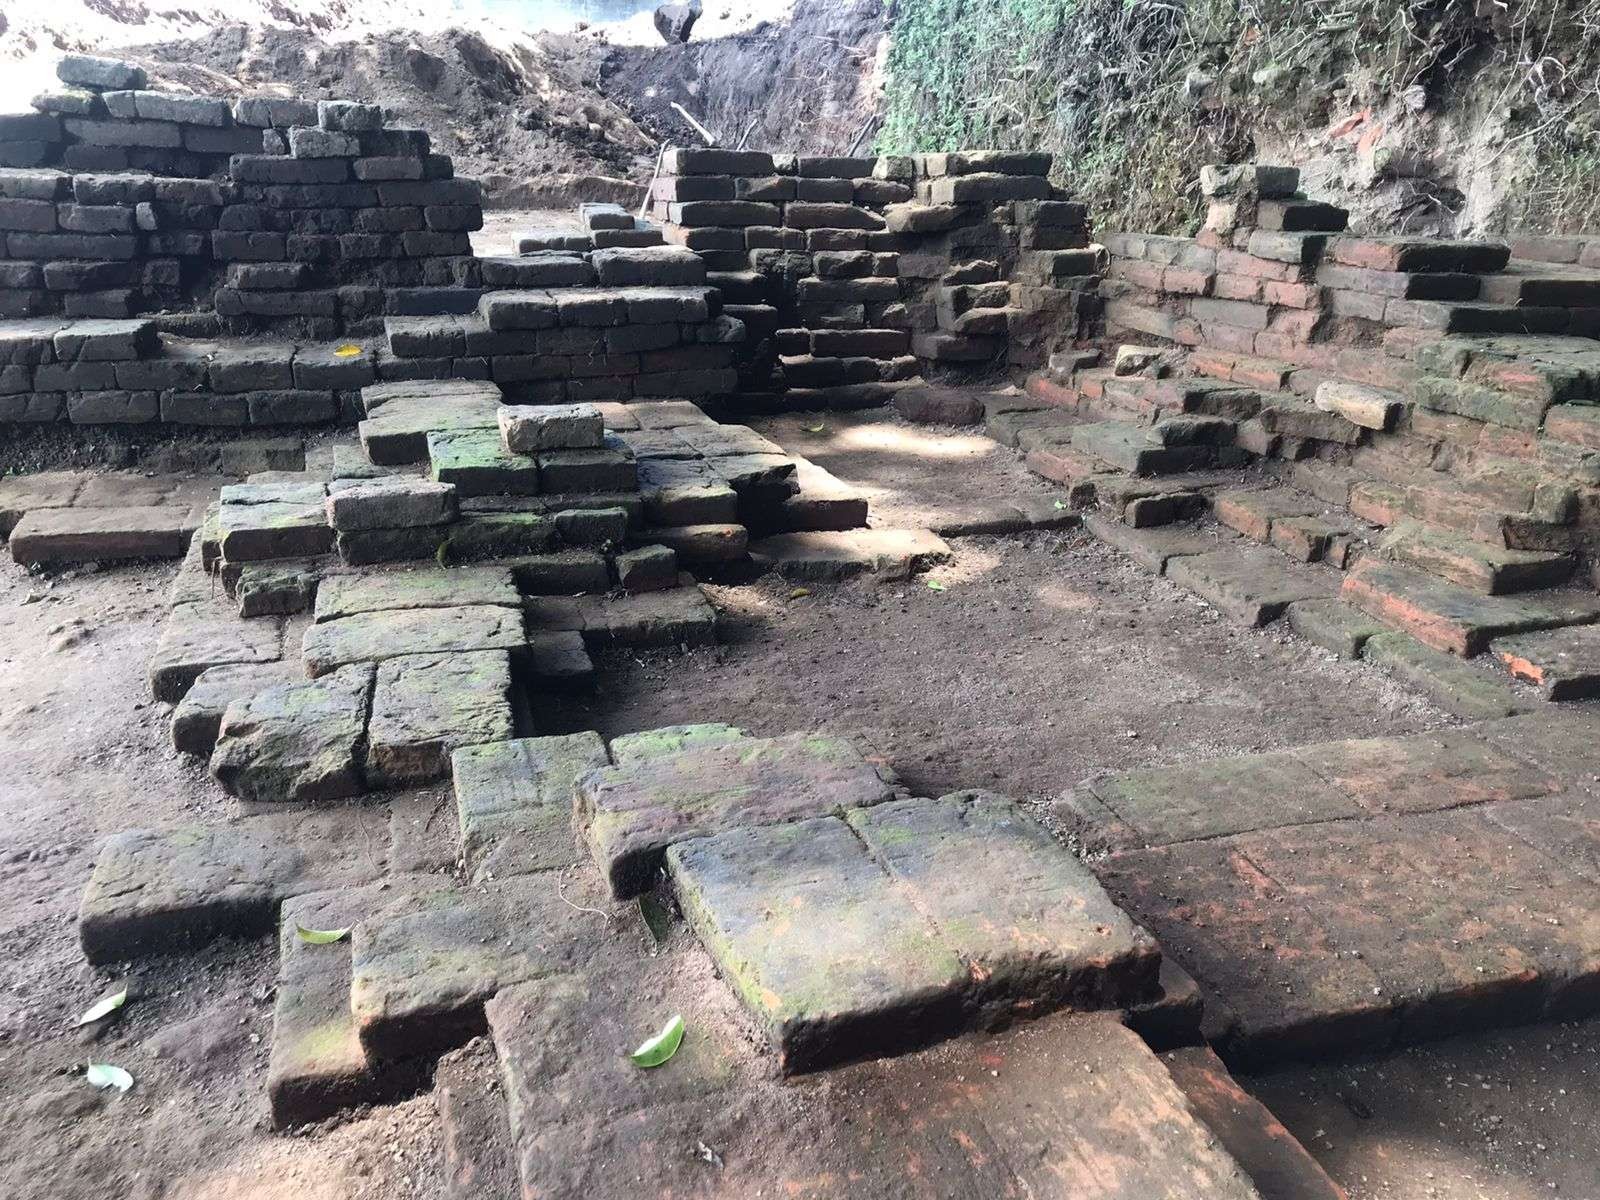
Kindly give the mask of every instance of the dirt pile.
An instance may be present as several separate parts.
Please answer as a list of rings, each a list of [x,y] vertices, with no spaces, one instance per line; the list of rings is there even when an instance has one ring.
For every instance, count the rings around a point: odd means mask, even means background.
[[[720,146],[761,150],[841,154],[870,147],[878,126],[881,88],[879,65],[889,20],[888,6],[880,0],[798,0],[787,20],[775,20],[729,36],[704,39],[705,25],[696,25],[695,37],[687,45],[612,48],[599,68],[599,85],[606,98],[626,109],[640,126],[660,141],[694,146],[701,137],[672,106],[675,101],[714,133]]]
[[[268,0],[180,5],[174,0],[22,0],[0,17],[0,110],[21,109],[35,92],[48,87],[61,52],[113,53],[140,61],[155,87],[217,95],[260,93],[311,98],[340,97],[384,104],[399,123],[428,129],[436,149],[454,157],[459,172],[483,178],[491,204],[561,208],[578,198],[637,201],[663,143],[699,144],[700,135],[671,106],[676,101],[729,145],[827,153],[867,146],[876,127],[876,63],[887,18],[882,0],[765,0],[705,13],[689,45],[662,46],[646,10],[608,22],[563,22],[575,9],[545,11],[543,30],[512,30],[465,5],[431,6],[414,1],[338,0],[329,4]]]
[[[649,173],[656,147],[623,110],[597,94],[592,77],[593,61],[578,39],[513,37],[496,40],[476,29],[449,28],[434,33],[374,32],[355,40],[327,41],[311,30],[229,25],[199,38],[134,49],[162,80],[203,90],[274,91],[313,98],[336,96],[381,103],[402,123],[427,128],[437,149],[454,157],[459,172],[484,178],[492,196],[543,183],[556,194],[574,177],[634,177]]]
[[[356,0],[314,5],[286,0],[177,8],[164,3],[23,0],[0,17],[0,110],[22,109],[33,94],[51,84],[55,62],[62,52],[113,53],[144,64],[154,87],[219,95],[247,93],[346,98],[383,103],[398,122],[428,129],[437,149],[454,157],[460,172],[485,178],[490,195],[517,202],[568,203],[574,194],[616,194],[601,179],[649,177],[657,146],[621,109],[601,96],[596,85],[598,32],[564,35],[515,32],[456,8]]]

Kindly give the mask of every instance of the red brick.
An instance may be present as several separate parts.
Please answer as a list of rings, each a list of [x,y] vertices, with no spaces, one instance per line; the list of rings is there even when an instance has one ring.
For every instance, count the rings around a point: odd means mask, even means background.
[[[1299,270],[1294,264],[1265,259],[1241,251],[1228,249],[1217,251],[1217,269],[1219,273],[1226,273],[1266,280],[1291,281],[1299,278]]]
[[[1214,279],[1211,294],[1218,299],[1237,300],[1258,303],[1263,299],[1265,283],[1260,279],[1239,275],[1228,275],[1218,274]]]
[[[1556,793],[1565,786],[1557,778],[1466,731],[1448,730],[1406,736],[1335,742],[1298,748],[1291,753],[1320,777],[1342,791],[1369,813],[1415,813],[1510,800],[1523,800]]]
[[[1267,390],[1282,390],[1287,387],[1293,368],[1281,362],[1253,357],[1238,361],[1230,377],[1232,381]]]
[[[1303,346],[1303,340],[1287,333],[1269,330],[1257,334],[1251,346],[1258,355],[1290,359],[1298,357],[1298,353]]]
[[[1206,295],[1211,291],[1212,275],[1204,270],[1172,266],[1164,269],[1161,276],[1161,286],[1164,291],[1175,294],[1202,296]]]
[[[1113,259],[1108,269],[1108,274],[1113,278],[1122,279],[1150,291],[1162,291],[1164,268],[1156,264],[1133,260]]]
[[[1155,934],[1164,950],[1208,991],[1207,1011],[1231,1058],[1251,1063],[1320,1053],[1337,1044],[1346,1053],[1387,1047],[1392,1038],[1394,1005],[1365,961],[1348,956],[1303,906],[1295,902],[1239,848],[1236,838],[1114,854],[1095,867],[1104,885],[1131,914]]]
[[[1050,407],[1077,408],[1082,394],[1075,388],[1061,384],[1041,374],[1034,374],[1029,377],[1025,385],[1025,390],[1029,396]]]
[[[1464,1030],[1516,1023],[1543,1015],[1548,990],[1593,989],[1600,966],[1600,913],[1592,885],[1489,822],[1480,809],[1455,809],[1400,818],[1271,831],[1239,838],[1240,848],[1295,901],[1306,907],[1346,953],[1356,951],[1400,1007],[1399,1040],[1411,1043]]]
[[[1404,516],[1405,493],[1403,489],[1380,481],[1363,481],[1354,485],[1351,490],[1349,506],[1352,514],[1362,519],[1381,526],[1390,526]]]
[[[1265,1106],[1237,1083],[1217,1055],[1207,1046],[1191,1046],[1163,1056],[1169,1072],[1198,1115],[1255,1184],[1263,1196],[1278,1200],[1348,1200],[1346,1195],[1288,1129]]]
[[[1322,301],[1322,289],[1315,284],[1269,281],[1264,286],[1266,299],[1268,303],[1303,309],[1310,309],[1319,307]]]
[[[1188,365],[1196,373],[1220,379],[1233,379],[1232,372],[1238,360],[1234,355],[1207,347],[1197,349],[1190,354]]]
[[[1255,353],[1255,331],[1227,325],[1208,322],[1204,327],[1203,335],[1206,343],[1220,349],[1248,355]]]
[[[1278,310],[1271,315],[1268,326],[1269,330],[1298,340],[1309,341],[1313,338],[1324,320],[1323,314],[1315,311],[1299,310],[1290,311]]]
[[[1543,431],[1547,437],[1592,449],[1600,449],[1600,410],[1590,406],[1556,406],[1547,411]]]

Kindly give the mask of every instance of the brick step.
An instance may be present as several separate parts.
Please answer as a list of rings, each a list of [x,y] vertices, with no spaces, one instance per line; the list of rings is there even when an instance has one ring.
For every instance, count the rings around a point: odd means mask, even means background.
[[[1185,1047],[1163,1055],[1164,1064],[1198,1117],[1206,1124],[1255,1185],[1263,1200],[1348,1200],[1345,1191],[1329,1177],[1318,1162],[1268,1108],[1237,1083],[1220,1058],[1207,1046]]]
[[[1591,593],[1555,590],[1511,596],[1488,596],[1406,565],[1367,555],[1345,577],[1341,597],[1391,627],[1405,631],[1430,647],[1468,658],[1483,652],[1495,638],[1574,625],[1588,625],[1600,619],[1600,598]]]
[[[1481,658],[1470,660],[1433,648],[1401,630],[1387,630],[1369,637],[1363,648],[1362,657],[1426,696],[1441,709],[1466,720],[1487,720],[1510,716],[1537,708],[1537,701],[1518,695],[1504,676],[1497,673]]]
[[[956,316],[949,327],[956,334],[969,337],[1003,337],[1007,335],[1013,321],[1022,315],[1022,310],[1005,306],[991,307],[976,307],[970,308]]]
[[[1562,266],[1513,259],[1500,273],[1481,276],[1479,299],[1488,303],[1521,307],[1600,307],[1600,270],[1570,265]]]
[[[1384,558],[1421,570],[1484,595],[1502,595],[1560,586],[1570,578],[1575,562],[1569,554],[1491,546],[1409,519],[1397,523],[1378,541],[1378,553]]]
[[[1271,545],[1287,557],[1301,563],[1321,562],[1341,570],[1348,568],[1369,546],[1376,531],[1349,513],[1317,497],[1286,486],[1218,491],[1211,498],[1211,510],[1218,522],[1259,543]]]
[[[1571,525],[1578,498],[1573,486],[1540,468],[1507,460],[1482,460],[1459,467],[1455,472],[1435,470],[1390,444],[1358,447],[1351,456],[1350,507],[1361,518],[1386,527],[1406,517],[1490,546],[1564,553],[1572,550],[1575,534]]]
[[[1267,393],[1289,389],[1290,378],[1298,368],[1292,364],[1273,359],[1238,354],[1202,347],[1191,351],[1187,360],[1187,368],[1201,376],[1257,388]]]
[[[609,328],[627,324],[657,324],[708,320],[718,309],[721,301],[715,289],[698,284],[652,283],[607,285],[597,287],[510,290],[485,292],[477,309],[492,330],[539,330],[560,327]]]
[[[1593,699],[1600,695],[1600,625],[1580,625],[1498,638],[1490,644],[1491,653],[1515,678],[1537,685],[1546,700],[1562,702]]]
[[[1314,567],[1290,563],[1283,556],[1267,548],[1245,545],[1196,555],[1175,558],[1167,563],[1165,575],[1203,598],[1233,620],[1251,627],[1261,627],[1279,618],[1295,602],[1332,597],[1338,593],[1337,577]]]
[[[1259,412],[1263,397],[1253,388],[1231,386],[1216,380],[1175,377],[1154,378],[1142,375],[1117,375],[1114,368],[1096,368],[1079,371],[1074,378],[1074,384],[1085,400],[1095,402],[1085,410],[1107,413],[1106,419],[1133,418],[1154,421],[1168,415],[1193,414],[1219,416],[1234,420],[1249,420]]]
[[[87,507],[36,508],[26,512],[11,530],[8,542],[13,561],[26,566],[91,561],[119,561],[155,558],[179,558],[185,554],[190,538],[201,523],[202,506],[177,504],[97,508]]]
[[[1573,548],[1576,534],[1569,524],[1571,517],[1559,509],[1531,512],[1503,502],[1498,504],[1486,498],[1481,481],[1434,473],[1435,477],[1404,487],[1402,505],[1404,514],[1422,522],[1489,546],[1518,549],[1566,552]]]
[[[761,538],[749,545],[750,556],[759,564],[791,580],[829,582],[867,573],[887,578],[905,578],[952,558],[952,552],[943,539],[927,530],[877,528],[785,533]]]
[[[1003,339],[995,337],[966,336],[943,330],[937,332],[912,334],[911,352],[919,358],[948,363],[975,363],[988,362],[1000,354],[1004,347]]]
[[[194,340],[158,333],[155,323],[147,319],[97,320],[54,317],[0,321],[0,420],[44,422],[66,419],[75,424],[138,424],[159,421],[183,425],[224,426],[325,423],[340,417],[339,392],[356,390],[378,378],[379,356],[363,343],[264,342],[232,338]]]
[[[1231,445],[1233,423],[1220,418],[1174,417],[1145,426],[1118,421],[1102,421],[1079,425],[1072,430],[1071,447],[1133,475],[1159,475],[1241,463],[1244,454]]]

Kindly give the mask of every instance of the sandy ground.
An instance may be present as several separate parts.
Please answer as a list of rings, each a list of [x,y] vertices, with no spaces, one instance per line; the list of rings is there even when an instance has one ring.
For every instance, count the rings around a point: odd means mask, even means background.
[[[122,828],[221,819],[234,810],[198,769],[168,748],[165,707],[148,701],[144,676],[174,565],[82,572],[45,580],[4,564],[0,578],[0,729],[7,750],[0,792],[0,1100],[0,1197],[206,1200],[420,1198],[440,1196],[439,1146],[430,1096],[285,1137],[268,1131],[264,1090],[274,965],[268,943],[225,944],[195,958],[141,963],[127,973],[88,968],[77,948],[73,915],[100,837]],[[922,793],[982,785],[1037,800],[1054,798],[1092,772],[1360,734],[1414,730],[1441,723],[1441,715],[1365,667],[1337,662],[1286,633],[1239,631],[1176,587],[1144,573],[1080,533],[958,539],[956,559],[923,582],[818,586],[800,598],[774,580],[711,587],[727,624],[725,644],[711,650],[623,657],[607,663],[598,699],[546,717],[547,727],[595,727],[609,734],[677,721],[726,719],[766,732],[815,727],[858,735]],[[1593,1024],[1463,1039],[1381,1061],[1264,1076],[1253,1083],[1357,1198],[1524,1200],[1535,1195],[1594,1196],[1600,1172],[1600,1088]],[[840,475],[881,488],[880,515],[900,520],[941,505],[998,497],[1031,484],[1004,450],[909,429],[892,437],[831,416],[805,449]],[[75,1014],[126,982],[135,998],[98,1038],[72,1031]],[[104,1097],[80,1079],[89,1058],[125,1066],[138,1081],[127,1096]]]

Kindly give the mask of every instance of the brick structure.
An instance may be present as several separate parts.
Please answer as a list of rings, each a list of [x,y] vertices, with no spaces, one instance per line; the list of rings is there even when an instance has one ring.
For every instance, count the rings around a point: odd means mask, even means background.
[[[651,193],[652,210],[669,241],[699,253],[732,314],[750,330],[740,362],[741,403],[789,408],[868,407],[883,404],[925,372],[1041,366],[1051,349],[1076,337],[1079,317],[1092,314],[1101,252],[1090,244],[1086,206],[1062,199],[1046,178],[1050,155],[977,152],[875,158],[786,156],[744,151],[688,149],[669,151]]]
[[[482,226],[481,192],[476,181],[455,179],[449,158],[431,153],[426,131],[389,127],[379,106],[346,102],[171,95],[143,89],[143,72],[125,64],[67,56],[58,71],[67,89],[35,98],[36,113],[0,116],[0,316],[47,315],[114,317],[186,307],[213,310],[223,331],[277,331],[322,338],[376,327],[384,315],[470,308],[473,298],[459,290],[475,283],[468,232]]]
[[[1543,259],[1517,258],[1506,243],[1351,235],[1343,210],[1302,196],[1294,169],[1250,164],[1202,172],[1209,208],[1204,229],[1193,239],[1133,234],[1109,235],[1103,337],[1060,354],[1029,380],[1025,400],[998,398],[987,415],[991,433],[1023,451],[1034,470],[1068,486],[1093,531],[1250,625],[1287,617],[1297,630],[1344,655],[1365,655],[1465,717],[1504,716],[1525,704],[1503,684],[1452,659],[1490,653],[1515,676],[1537,682],[1551,700],[1593,694],[1600,686],[1600,641],[1589,631],[1600,615],[1592,590],[1600,538],[1600,342],[1600,273],[1572,262],[1584,254],[1583,239],[1520,239],[1516,246]],[[1158,527],[1211,516],[1218,532]]]

